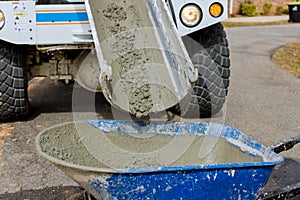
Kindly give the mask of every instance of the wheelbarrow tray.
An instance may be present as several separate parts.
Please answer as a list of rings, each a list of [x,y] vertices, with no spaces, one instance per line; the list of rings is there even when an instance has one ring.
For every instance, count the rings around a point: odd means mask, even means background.
[[[151,122],[151,124],[146,126],[142,126],[136,122],[108,120],[94,120],[83,122],[73,122],[52,127],[40,133],[36,139],[36,146],[39,154],[56,165],[57,167],[74,180],[97,199],[235,199],[252,200],[257,198],[266,184],[271,172],[275,165],[283,162],[283,158],[268,148],[247,136],[234,128],[213,123],[193,122],[178,122],[174,123],[158,122]],[[44,135],[53,130],[58,130],[63,126],[72,126],[78,123],[84,123],[89,125],[93,130],[97,129],[102,134],[118,134],[121,132],[125,134],[138,134],[142,131],[146,133],[164,134],[167,132],[171,135],[190,135],[220,137],[226,140],[229,144],[248,155],[252,157],[261,157],[263,161],[247,162],[223,163],[187,165],[181,166],[165,166],[137,168],[132,168],[119,170],[110,168],[101,168],[76,164],[62,160],[47,154],[41,147],[41,143]]]

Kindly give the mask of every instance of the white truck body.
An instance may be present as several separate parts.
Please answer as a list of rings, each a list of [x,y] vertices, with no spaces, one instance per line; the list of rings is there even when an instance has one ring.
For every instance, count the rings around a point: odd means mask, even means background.
[[[24,1],[0,1],[0,11],[2,11],[5,17],[5,24],[0,31],[0,39],[15,44],[40,45],[69,44],[88,43],[92,43],[93,41],[91,30],[85,4],[57,4],[37,5],[35,1],[30,0]],[[208,1],[196,0],[186,0],[182,1],[170,0],[166,2],[180,35],[183,36],[224,20],[227,19],[228,15],[227,0]],[[195,4],[199,6],[202,12],[202,18],[200,23],[194,27],[188,27],[184,26],[179,17],[181,8],[187,4]],[[222,14],[218,17],[214,17],[209,14],[209,6],[215,2],[219,3],[223,8]]]

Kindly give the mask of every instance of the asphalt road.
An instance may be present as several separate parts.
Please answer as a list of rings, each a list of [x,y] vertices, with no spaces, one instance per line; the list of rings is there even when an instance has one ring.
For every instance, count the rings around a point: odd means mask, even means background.
[[[219,117],[225,124],[236,128],[263,144],[270,145],[290,137],[300,134],[300,80],[280,69],[271,62],[271,56],[275,49],[287,43],[300,40],[300,24],[279,26],[232,28],[226,30],[228,36],[231,52],[231,84],[225,109]],[[110,106],[101,94],[96,96],[75,86],[52,82],[47,79],[34,79],[29,86],[29,95],[32,109],[29,117],[26,121],[0,124],[0,199],[19,199],[20,193],[35,190],[60,186],[77,186],[74,182],[47,161],[41,158],[36,154],[33,141],[37,134],[44,129],[57,124],[77,119],[113,118]],[[278,188],[287,184],[292,184],[300,181],[300,144],[293,149],[282,154],[286,159],[285,163],[277,167],[269,181],[265,191]],[[48,193],[43,191],[40,198],[45,200]],[[97,105],[93,105],[96,99]],[[40,199],[35,196],[33,199]]]
[[[231,52],[231,83],[228,98],[225,124],[229,125],[238,129],[263,144],[268,146],[276,143],[286,138],[289,138],[300,134],[300,79],[293,76],[278,68],[271,60],[271,56],[277,48],[291,42],[300,41],[300,24],[292,25],[261,27],[233,28],[227,29],[227,31]],[[280,154],[287,160],[283,165],[276,167],[273,174],[268,183],[266,190],[269,190],[289,184],[300,182],[300,143],[291,150]]]

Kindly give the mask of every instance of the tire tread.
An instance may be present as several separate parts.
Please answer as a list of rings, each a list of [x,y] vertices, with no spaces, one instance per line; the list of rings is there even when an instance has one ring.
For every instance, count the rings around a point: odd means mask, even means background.
[[[0,120],[4,121],[17,119],[27,114],[28,109],[27,86],[25,74],[24,62],[25,60],[23,55],[22,48],[6,42],[0,41],[0,71],[1,69],[0,78]]]
[[[177,110],[172,110],[174,113],[182,115],[194,115],[195,111],[197,116],[211,116],[219,112],[222,108],[225,102],[228,91],[230,72],[230,60],[229,58],[230,54],[228,46],[228,42],[226,38],[226,34],[223,27],[220,23],[208,27],[188,35],[191,38],[201,46],[196,52],[194,47],[189,47],[190,39],[183,40],[194,65],[198,70],[198,79],[193,88],[193,92],[190,98],[188,109],[182,113],[180,107],[176,106]]]

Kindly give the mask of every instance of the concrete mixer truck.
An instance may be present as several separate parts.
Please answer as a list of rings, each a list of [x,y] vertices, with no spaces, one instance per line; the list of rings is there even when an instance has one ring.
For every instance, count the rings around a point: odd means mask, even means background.
[[[220,22],[228,17],[228,0],[186,0],[182,1],[168,0],[22,0],[18,1],[0,1],[0,121],[14,120],[24,116],[29,112],[29,104],[27,88],[28,82],[35,77],[48,77],[53,80],[61,80],[67,83],[74,79],[81,87],[93,92],[102,92],[111,105],[125,111],[138,118],[146,116],[150,113],[170,110],[175,113],[183,115],[189,112],[196,111],[203,115],[213,115],[220,111],[224,103],[228,91],[230,70],[229,50],[225,32]]]

